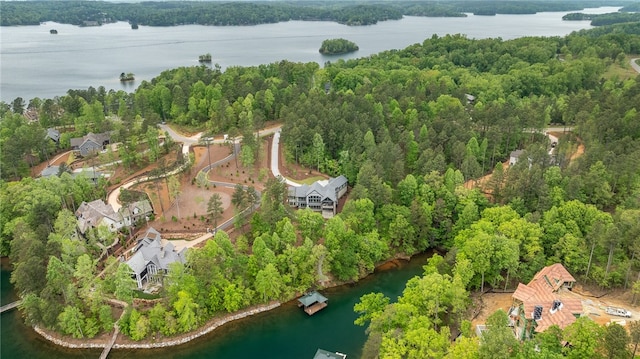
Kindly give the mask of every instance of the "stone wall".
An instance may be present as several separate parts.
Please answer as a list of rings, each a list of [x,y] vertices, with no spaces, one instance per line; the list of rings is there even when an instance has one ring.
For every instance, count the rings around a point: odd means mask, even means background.
[[[191,333],[177,337],[171,338],[165,338],[156,342],[122,343],[118,343],[118,339],[113,347],[115,349],[140,349],[163,348],[183,344],[204,335],[229,322],[263,312],[271,310],[281,305],[280,301],[248,308],[242,311],[229,314],[210,320],[202,327]],[[35,325],[34,330],[46,339],[54,344],[68,348],[79,349],[100,349],[106,346],[107,342],[100,340],[93,340],[89,339],[77,343],[66,340],[68,338],[57,338],[53,336],[48,332]]]

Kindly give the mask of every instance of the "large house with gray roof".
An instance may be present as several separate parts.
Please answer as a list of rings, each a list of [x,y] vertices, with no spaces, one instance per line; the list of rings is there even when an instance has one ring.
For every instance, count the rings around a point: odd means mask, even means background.
[[[292,186],[289,187],[288,201],[291,206],[301,209],[308,208],[319,213],[320,211],[325,218],[332,218],[337,212],[338,201],[346,193],[348,182],[346,177],[342,175],[328,180],[317,181],[310,185],[302,185],[298,187]]]
[[[69,141],[72,149],[78,151],[81,156],[84,157],[102,151],[110,142],[111,134],[108,132],[98,134],[90,133],[85,136],[77,138],[73,138]]]
[[[125,226],[124,220],[121,214],[115,211],[111,205],[106,203],[101,199],[90,202],[84,202],[80,205],[75,214],[78,221],[78,228],[83,235],[91,228],[96,228],[101,225],[105,226],[112,232],[116,232]]]
[[[153,228],[151,226],[138,241],[133,250],[133,254],[124,262],[132,269],[132,277],[136,280],[138,288],[142,289],[146,284],[151,283],[160,282],[162,276],[166,274],[169,269],[169,265],[175,262],[186,263],[186,253],[188,249],[184,248],[178,252],[175,249],[174,245],[170,242],[163,244],[160,233]]]

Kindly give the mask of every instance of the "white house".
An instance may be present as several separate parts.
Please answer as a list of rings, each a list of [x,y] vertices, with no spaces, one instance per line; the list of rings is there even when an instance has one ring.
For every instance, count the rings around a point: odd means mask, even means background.
[[[524,150],[518,149],[520,150],[515,150],[510,153],[510,157],[509,164],[511,166],[515,165],[518,161],[520,157],[524,152]]]

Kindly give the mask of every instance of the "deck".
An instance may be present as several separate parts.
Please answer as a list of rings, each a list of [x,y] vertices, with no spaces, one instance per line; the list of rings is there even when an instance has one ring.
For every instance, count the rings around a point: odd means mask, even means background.
[[[325,302],[319,303],[321,302],[318,302],[310,306],[304,308],[304,310],[308,315],[312,315],[326,307],[327,307],[327,303]]]

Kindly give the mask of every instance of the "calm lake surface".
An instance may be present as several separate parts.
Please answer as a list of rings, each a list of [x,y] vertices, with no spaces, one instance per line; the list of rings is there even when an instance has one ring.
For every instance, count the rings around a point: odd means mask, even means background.
[[[0,27],[0,100],[10,102],[20,96],[26,101],[34,97],[47,98],[64,95],[68,89],[81,89],[103,86],[107,89],[133,91],[142,80],[151,80],[165,70],[178,67],[198,65],[198,55],[211,53],[213,62],[224,68],[231,66],[249,66],[276,62],[284,59],[296,62],[316,62],[322,65],[327,61],[368,56],[386,50],[404,48],[412,44],[420,43],[433,35],[464,34],[471,38],[494,38],[511,39],[526,36],[562,36],[577,30],[591,28],[588,21],[561,21],[565,12],[546,12],[533,15],[469,16],[465,18],[442,18],[408,17],[395,21],[386,21],[370,26],[351,27],[331,22],[308,22],[296,21],[274,24],[223,27],[192,25],[172,27],[141,27],[133,31],[128,23],[122,22],[96,27],[81,27],[50,22],[36,26]],[[338,56],[324,56],[317,52],[324,39],[342,37],[357,43],[360,50],[354,53]],[[120,83],[119,76],[122,72],[135,74],[136,82],[126,85]],[[584,9],[588,13],[606,13],[618,11],[619,7],[604,7],[595,9]],[[49,34],[50,29],[59,30],[57,35]]]

